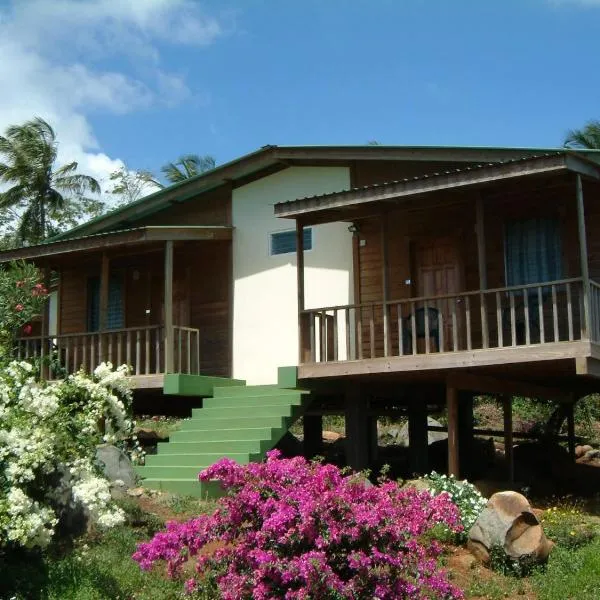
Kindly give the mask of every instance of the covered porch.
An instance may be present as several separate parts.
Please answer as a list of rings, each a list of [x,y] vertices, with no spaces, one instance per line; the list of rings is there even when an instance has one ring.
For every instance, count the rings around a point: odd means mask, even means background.
[[[277,204],[276,215],[297,220],[299,379],[302,385],[326,397],[340,399],[351,440],[353,466],[363,468],[373,460],[373,421],[390,412],[408,415],[412,471],[426,472],[428,409],[445,407],[448,421],[448,472],[458,476],[473,447],[473,395],[485,394],[497,397],[504,409],[504,429],[510,480],[513,471],[511,405],[512,396],[535,397],[558,403],[568,422],[570,452],[574,447],[572,407],[578,398],[600,389],[600,247],[599,165],[574,154],[563,152],[503,163],[482,165]],[[342,306],[310,306],[305,303],[302,234],[306,226],[333,221],[346,221],[353,235],[354,303]]]
[[[101,362],[110,361],[115,365],[128,364],[139,388],[162,388],[164,374],[177,373],[228,376],[230,368],[230,303],[231,227],[200,227],[149,226],[45,244],[2,253],[1,261],[20,259],[33,261],[43,272],[48,285],[52,283],[55,299],[40,318],[34,321],[16,340],[15,353],[16,357],[38,360],[46,379],[61,378],[80,369],[90,372]]]

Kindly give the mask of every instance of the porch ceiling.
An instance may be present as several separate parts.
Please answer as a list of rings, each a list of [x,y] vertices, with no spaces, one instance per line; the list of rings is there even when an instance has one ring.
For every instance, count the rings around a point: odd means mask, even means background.
[[[110,248],[127,247],[163,241],[176,241],[231,240],[233,228],[228,226],[147,226],[138,228],[115,231],[52,242],[48,242],[37,245],[0,252],[0,263],[16,260],[25,260],[59,256],[84,251],[105,250]]]
[[[490,163],[381,184],[377,184],[349,190],[294,200],[275,204],[275,216],[283,218],[300,218],[305,225],[340,220],[351,220],[360,209],[376,212],[381,210],[383,205],[421,196],[442,192],[474,189],[491,186],[497,183],[554,174],[577,173],[600,181],[600,166],[587,159],[569,152],[557,152],[548,154],[512,160],[494,164]]]

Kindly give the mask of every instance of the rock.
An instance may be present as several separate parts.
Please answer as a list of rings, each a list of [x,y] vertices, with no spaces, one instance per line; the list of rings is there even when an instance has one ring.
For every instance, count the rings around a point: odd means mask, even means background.
[[[136,485],[136,476],[131,462],[124,452],[112,445],[108,444],[98,445],[96,452],[96,458],[99,463],[106,478],[111,482],[120,481],[127,489]]]
[[[342,434],[336,432],[325,430],[322,433],[322,439],[326,441],[333,442],[334,442],[344,437]]]
[[[517,492],[505,491],[493,495],[469,532],[467,547],[477,559],[484,563],[489,563],[492,549],[501,549],[507,558],[518,563],[522,567],[529,567],[546,561],[553,545],[546,537],[539,521],[526,498]]]
[[[156,431],[149,429],[141,428],[136,431],[136,435],[139,441],[143,444],[156,443],[164,438],[158,435]]]
[[[398,438],[400,434],[400,430],[397,428],[392,428],[387,431],[386,435],[392,438],[396,439]]]
[[[590,449],[590,450],[586,452],[584,456],[587,460],[591,460],[595,459],[600,458],[600,450],[594,449]]]
[[[579,458],[583,456],[592,449],[592,447],[588,445],[577,445],[575,448],[575,458]]]
[[[419,491],[429,490],[429,485],[426,480],[420,479],[410,479],[412,480],[407,480],[403,483],[402,487],[413,487]]]
[[[135,488],[131,488],[126,491],[127,495],[133,497],[141,497],[144,493],[145,489],[141,487],[137,487]]]
[[[409,430],[408,423],[406,423],[400,430],[396,437],[398,445],[408,447],[409,445]],[[447,440],[448,436],[446,432],[434,431],[428,431],[428,444],[430,445],[438,441]],[[431,426],[441,427],[442,425],[436,420],[428,416],[427,419],[428,426],[433,427]]]

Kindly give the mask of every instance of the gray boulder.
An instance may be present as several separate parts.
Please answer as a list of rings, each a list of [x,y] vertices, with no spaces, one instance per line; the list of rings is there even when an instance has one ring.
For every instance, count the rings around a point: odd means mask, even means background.
[[[546,561],[553,545],[546,537],[539,521],[533,512],[529,503],[523,495],[512,491],[504,491],[493,495],[469,532],[467,546],[474,556],[484,563],[489,563],[491,556],[496,552],[501,552],[502,557],[521,567],[526,568]]]
[[[396,437],[396,443],[401,446],[405,447],[409,447],[409,431],[408,422],[402,427]],[[436,431],[428,431],[428,444],[430,445],[438,441],[447,440],[448,436],[446,432]],[[442,427],[441,423],[431,417],[427,416],[427,420],[428,426]]]
[[[136,483],[136,475],[131,462],[127,455],[121,449],[109,444],[102,444],[97,447],[96,454],[96,459],[100,466],[105,477],[112,482],[121,481],[126,488],[135,487]]]

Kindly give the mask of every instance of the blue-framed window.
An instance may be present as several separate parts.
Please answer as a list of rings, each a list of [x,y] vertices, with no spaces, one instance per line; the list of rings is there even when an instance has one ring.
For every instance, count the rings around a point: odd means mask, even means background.
[[[558,280],[562,278],[562,246],[559,220],[551,218],[535,218],[526,220],[512,221],[506,224],[505,233],[505,256],[506,284],[510,287]]]
[[[108,302],[106,324],[106,329],[119,329],[124,327],[123,288],[123,282],[120,277],[112,276],[109,281]],[[100,277],[92,277],[88,279],[88,302],[87,311],[88,331],[98,331],[100,324]]]
[[[297,252],[296,251],[296,231],[283,231],[270,234],[270,255],[272,256]],[[311,250],[313,245],[312,228],[304,228],[303,233],[303,249],[306,251]]]

